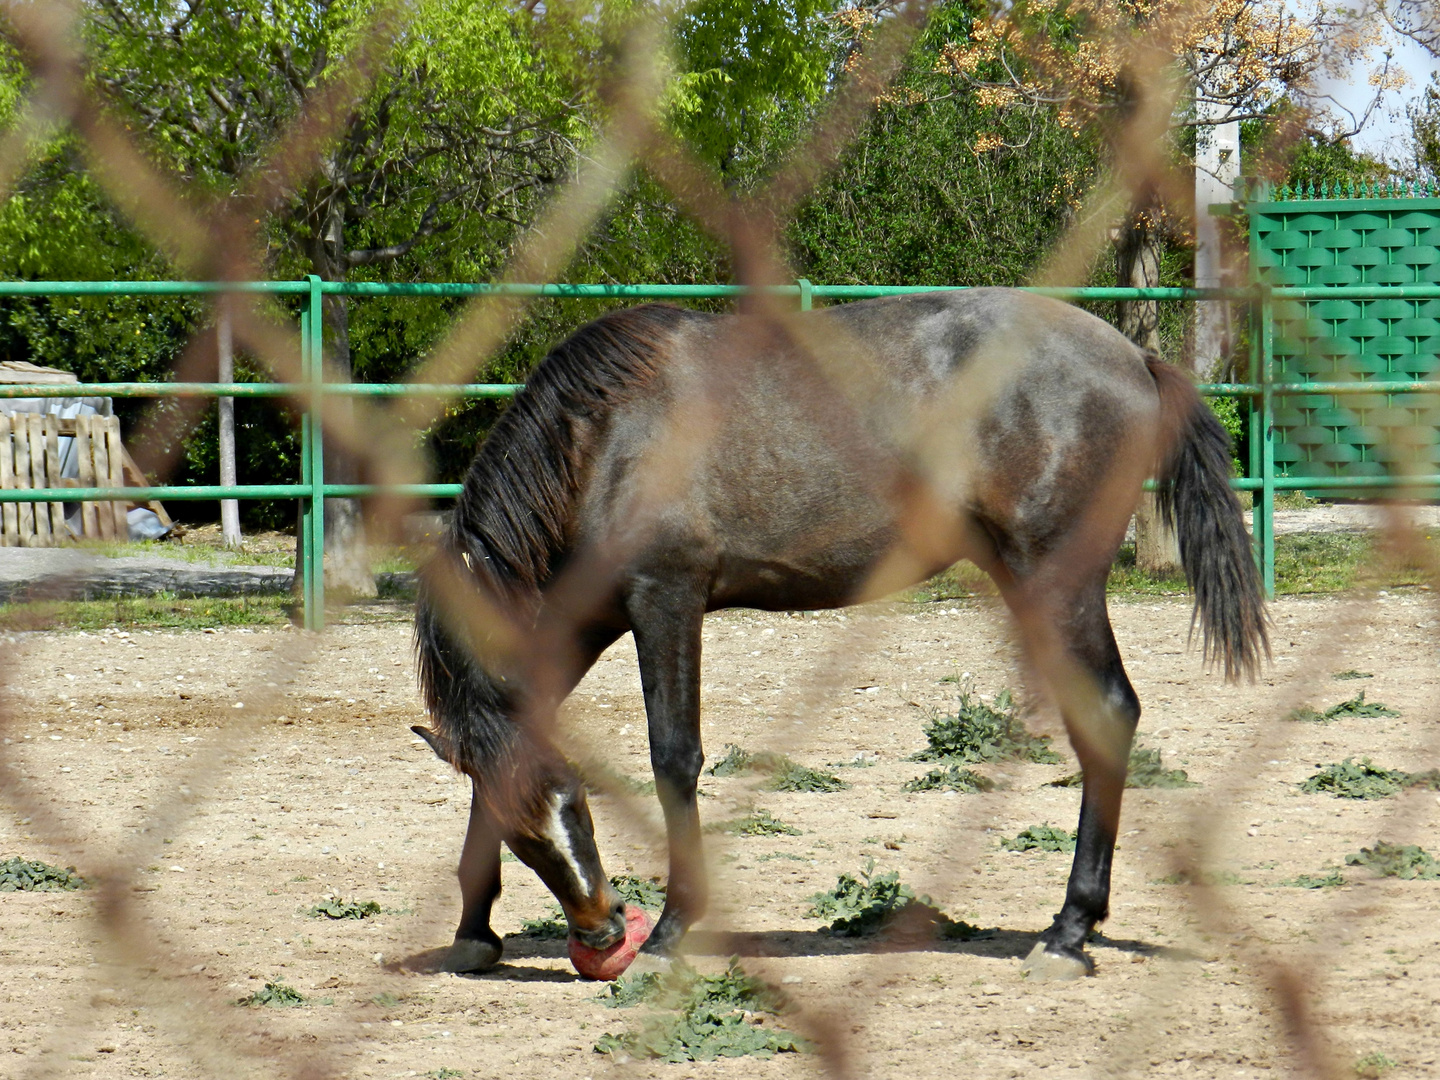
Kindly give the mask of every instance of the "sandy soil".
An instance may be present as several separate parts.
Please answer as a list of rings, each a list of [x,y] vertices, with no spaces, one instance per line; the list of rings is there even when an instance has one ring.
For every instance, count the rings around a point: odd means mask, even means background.
[[[902,793],[926,713],[954,701],[953,674],[970,671],[984,694],[1019,682],[1003,619],[985,603],[798,617],[727,613],[707,621],[704,735],[713,760],[728,742],[782,750],[814,766],[873,756],[874,767],[838,769],[854,786],[840,794],[757,794],[745,779],[704,779],[703,813],[716,820],[753,801],[805,831],[794,837],[712,840],[716,905],[691,947],[698,966],[716,970],[732,949],[797,1000],[792,1028],[827,1032],[858,1076],[913,1077],[1140,1074],[1255,1077],[1290,1067],[1296,1059],[1272,985],[1272,957],[1297,966],[1328,1056],[1345,1075],[1360,1056],[1379,1052],[1398,1063],[1393,1078],[1440,1074],[1438,883],[1371,880],[1353,868],[1343,889],[1308,892],[1278,882],[1333,865],[1378,837],[1440,849],[1434,793],[1355,803],[1296,790],[1315,765],[1358,754],[1406,770],[1435,766],[1434,604],[1421,592],[1358,600],[1286,600],[1274,606],[1276,663],[1259,686],[1227,687],[1185,648],[1190,609],[1182,602],[1117,604],[1116,632],[1146,709],[1142,737],[1203,786],[1128,793],[1111,918],[1093,948],[1097,977],[1059,986],[1022,982],[1018,966],[1062,899],[1068,855],[1006,853],[998,839],[1041,821],[1074,827],[1078,792],[1042,786],[1074,765],[1006,767],[1009,789],[983,796]],[[570,968],[560,943],[512,939],[504,966],[479,978],[426,973],[459,913],[453,873],[469,794],[406,729],[420,719],[405,619],[337,627],[316,643],[295,632],[43,634],[0,640],[10,661],[0,853],[134,875],[117,891],[0,894],[0,1076],[195,1077],[317,1068],[311,1075],[477,1077],[805,1077],[825,1074],[816,1055],[681,1065],[614,1063],[591,1050],[598,1036],[639,1023],[637,1012],[606,1009]],[[873,858],[958,917],[1001,931],[989,940],[904,947],[831,938],[804,916],[808,896]],[[623,641],[600,662],[568,706],[575,739],[633,777],[649,776],[633,648]],[[595,800],[601,846],[610,873],[659,874],[653,800]],[[1403,717],[1312,725],[1278,721],[1295,703],[1333,704],[1361,687]],[[1198,835],[1245,884],[1206,890],[1159,883]],[[504,933],[548,912],[549,897],[525,868],[509,863],[496,926]],[[278,977],[319,1002],[292,1009],[239,1009],[232,1002]],[[386,913],[363,922],[314,920],[305,911],[328,895],[379,901]],[[1365,682],[1334,682],[1329,675],[1352,667],[1375,673]],[[1040,706],[1030,725],[1054,731],[1054,718]]]

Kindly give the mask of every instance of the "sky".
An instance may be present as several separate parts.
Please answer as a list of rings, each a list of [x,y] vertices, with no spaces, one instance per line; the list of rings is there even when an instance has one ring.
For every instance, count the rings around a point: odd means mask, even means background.
[[[1440,61],[1425,50],[1407,39],[1396,36],[1388,43],[1394,54],[1394,62],[1410,76],[1410,84],[1401,90],[1389,93],[1381,107],[1372,116],[1362,131],[1351,140],[1352,148],[1386,159],[1403,161],[1408,159],[1409,124],[1405,116],[1405,106],[1418,95],[1436,70],[1440,70]],[[1331,85],[1327,89],[1340,103],[1359,115],[1371,99],[1374,90],[1367,82],[1373,63],[1357,65],[1349,74],[1349,80]]]

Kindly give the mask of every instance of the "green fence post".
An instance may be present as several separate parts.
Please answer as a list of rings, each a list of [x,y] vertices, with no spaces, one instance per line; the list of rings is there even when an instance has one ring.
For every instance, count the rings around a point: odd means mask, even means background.
[[[1259,397],[1251,396],[1246,399],[1248,403],[1248,432],[1249,436],[1247,478],[1258,479],[1263,475],[1263,402]],[[1247,302],[1247,315],[1249,330],[1249,381],[1255,383],[1260,377],[1262,328],[1259,304],[1253,296]],[[1258,490],[1252,490],[1252,545],[1255,564],[1263,573],[1264,555],[1265,519],[1262,510],[1263,494]]]
[[[311,500],[302,498],[299,507],[296,564],[296,572],[299,576],[300,593],[302,605],[302,625],[309,630],[311,626],[311,581],[314,573],[310,563]],[[300,484],[308,484],[310,475],[310,462],[312,450],[311,412],[308,408],[301,413],[300,427],[301,441]],[[306,303],[300,311],[300,379],[302,383],[309,383],[310,359],[310,308]]]
[[[811,282],[807,278],[803,278],[796,279],[799,286],[799,308],[803,311],[807,311],[812,309],[812,297],[813,287]]]
[[[323,322],[321,280],[317,275],[309,275],[308,312],[308,399],[306,413],[310,418],[310,436],[309,471],[302,481],[310,486],[307,537],[309,575],[306,585],[306,628],[315,631],[323,630],[325,621],[324,554],[323,381]]]
[[[1263,518],[1261,541],[1261,572],[1266,595],[1272,599],[1275,594],[1275,549],[1274,526],[1275,470],[1273,373],[1275,306],[1269,287],[1261,285],[1260,379],[1262,392],[1261,441],[1261,500],[1258,512],[1252,513],[1252,519]]]

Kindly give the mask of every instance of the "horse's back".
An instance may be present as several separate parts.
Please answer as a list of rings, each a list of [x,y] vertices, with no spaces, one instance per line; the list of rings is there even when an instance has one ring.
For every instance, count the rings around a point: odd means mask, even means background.
[[[1102,321],[1068,305],[1014,290],[981,289],[917,294],[842,305],[798,317],[783,327],[752,316],[690,318],[675,326],[656,385],[612,415],[590,471],[586,532],[592,536],[624,534],[712,575],[716,602],[815,607],[845,602],[900,533],[897,509],[918,474],[954,512],[976,515],[1023,546],[1048,546],[1080,511],[1119,458],[1151,444],[1157,398],[1140,350]],[[635,539],[637,527],[660,537],[654,544]]]

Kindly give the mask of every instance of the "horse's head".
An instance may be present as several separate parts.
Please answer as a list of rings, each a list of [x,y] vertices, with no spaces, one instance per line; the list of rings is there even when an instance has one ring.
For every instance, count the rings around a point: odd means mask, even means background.
[[[524,815],[527,820],[519,821],[506,841],[518,858],[533,869],[554,895],[565,912],[571,935],[590,948],[605,949],[625,936],[626,928],[625,905],[605,875],[594,839],[594,828],[583,783],[572,774],[546,785],[542,795],[532,801],[534,808]]]
[[[498,785],[504,793],[485,791],[483,781],[476,779],[476,798],[484,798],[488,812],[501,824],[501,835],[516,856],[536,873],[559,901],[568,923],[571,936],[592,949],[604,949],[625,937],[626,928],[625,905],[603,871],[594,836],[594,827],[583,782],[565,762],[553,758],[542,767],[536,763],[549,755],[526,760],[535,767],[523,784]],[[426,741],[441,759],[453,764],[458,759],[445,736],[433,729],[417,726],[411,729]]]

